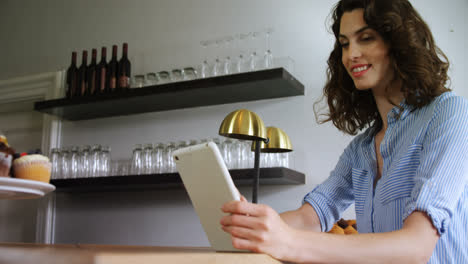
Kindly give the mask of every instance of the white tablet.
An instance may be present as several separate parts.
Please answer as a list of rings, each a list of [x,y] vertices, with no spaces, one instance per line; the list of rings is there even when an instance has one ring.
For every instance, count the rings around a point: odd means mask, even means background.
[[[179,173],[201,223],[211,245],[217,251],[240,251],[232,246],[230,235],[222,230],[220,222],[221,218],[225,215],[221,210],[222,205],[227,202],[234,200],[240,200],[240,195],[237,190],[216,144],[212,142],[192,146],[174,151],[173,156]]]

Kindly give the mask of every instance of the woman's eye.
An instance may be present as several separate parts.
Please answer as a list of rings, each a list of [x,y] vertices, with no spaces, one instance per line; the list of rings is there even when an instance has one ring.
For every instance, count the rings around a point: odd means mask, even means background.
[[[363,36],[361,39],[364,41],[369,41],[373,40],[373,37],[371,36]]]
[[[349,46],[349,43],[340,43],[340,45],[343,49],[344,48]]]

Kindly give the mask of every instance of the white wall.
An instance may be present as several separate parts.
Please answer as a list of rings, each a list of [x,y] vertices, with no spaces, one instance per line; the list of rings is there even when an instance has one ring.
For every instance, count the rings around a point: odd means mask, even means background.
[[[192,1],[188,0],[128,1],[121,0],[81,1],[44,0],[0,1],[0,15],[1,49],[6,51],[0,62],[0,80],[33,73],[63,69],[68,66],[71,52],[128,42],[134,74],[199,64],[203,58],[199,41],[231,34],[246,32],[272,26],[275,30],[272,39],[272,50],[277,57],[290,56],[295,60],[295,74],[305,86],[305,96],[171,111],[85,121],[64,123],[63,146],[99,143],[111,145],[114,158],[128,158],[134,143],[159,142],[215,137],[221,121],[227,113],[243,106],[259,114],[266,124],[283,128],[290,135],[295,150],[293,156],[295,169],[307,174],[306,184],[298,186],[261,186],[260,202],[267,203],[279,211],[293,209],[299,206],[304,195],[327,177],[342,151],[351,138],[340,133],[330,125],[317,125],[312,112],[313,103],[318,99],[325,80],[326,59],[332,47],[333,39],[326,26],[326,19],[335,0],[318,1],[302,0],[287,1],[273,0],[240,0],[236,1],[204,0]],[[208,245],[196,216],[183,190],[158,190],[143,192],[72,194],[57,194],[56,243],[95,243],[173,245]],[[412,0],[432,28],[436,39],[451,61],[452,88],[458,93],[468,98],[468,91],[464,88],[467,56],[466,21],[467,0],[453,0],[449,2]],[[240,188],[243,194],[250,198],[250,188]],[[352,209],[344,217],[353,218]]]

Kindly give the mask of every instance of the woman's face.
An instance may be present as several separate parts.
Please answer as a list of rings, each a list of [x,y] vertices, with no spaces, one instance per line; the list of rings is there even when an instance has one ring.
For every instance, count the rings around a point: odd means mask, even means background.
[[[364,20],[363,13],[363,9],[354,9],[356,10],[344,13],[341,19],[339,41],[342,47],[342,62],[348,73],[352,78],[357,89],[362,90],[372,89],[374,93],[384,93],[386,87],[393,78],[393,72],[390,67],[389,48],[379,33],[369,27]]]

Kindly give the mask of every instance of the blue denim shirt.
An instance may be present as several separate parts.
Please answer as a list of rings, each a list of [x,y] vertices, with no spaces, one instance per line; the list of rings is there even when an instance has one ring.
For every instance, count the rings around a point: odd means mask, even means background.
[[[388,127],[380,146],[383,161],[382,176],[377,182],[374,189],[374,180],[377,174],[375,143],[375,128],[371,127],[353,139],[344,151],[330,177],[305,196],[304,201],[314,207],[320,219],[323,231],[328,231],[339,218],[341,213],[354,202],[357,224],[357,228],[360,233],[371,233],[388,232],[401,229],[404,221],[415,210],[425,212],[430,218],[441,236],[428,263],[468,263],[468,101],[452,92],[446,92],[421,109],[414,110],[403,102],[399,105],[403,108],[395,107],[388,114]]]

